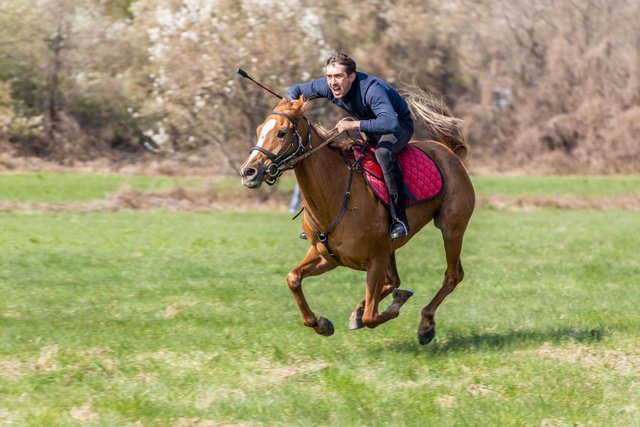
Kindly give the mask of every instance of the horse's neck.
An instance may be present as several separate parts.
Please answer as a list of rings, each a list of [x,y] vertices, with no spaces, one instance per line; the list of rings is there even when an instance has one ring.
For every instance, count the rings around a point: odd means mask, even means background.
[[[322,231],[331,226],[341,209],[349,181],[349,170],[346,163],[338,152],[325,147],[304,160],[295,170],[296,177],[301,190],[305,211],[315,225]]]

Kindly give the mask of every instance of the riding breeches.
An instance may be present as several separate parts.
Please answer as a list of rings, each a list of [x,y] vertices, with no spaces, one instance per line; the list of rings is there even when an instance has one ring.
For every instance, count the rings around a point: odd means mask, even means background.
[[[404,182],[401,169],[398,164],[396,155],[402,150],[407,147],[414,129],[409,130],[400,126],[400,131],[395,133],[381,136],[376,144],[375,153],[376,158],[382,169],[385,181],[387,186],[390,202],[391,215],[393,220],[399,219],[406,224],[406,219],[405,208],[406,204],[404,186]]]
[[[382,169],[384,174],[390,174],[394,173],[396,168],[398,168],[397,164],[396,155],[402,150],[407,147],[410,139],[413,133],[413,128],[407,128],[399,125],[398,131],[393,134],[389,134],[380,136],[375,144],[375,156]]]

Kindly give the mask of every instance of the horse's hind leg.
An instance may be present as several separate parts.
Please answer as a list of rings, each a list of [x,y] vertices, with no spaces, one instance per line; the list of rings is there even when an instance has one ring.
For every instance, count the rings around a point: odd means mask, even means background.
[[[386,273],[386,282],[382,289],[380,300],[382,300],[390,294],[393,293],[393,301],[390,307],[393,306],[392,310],[399,310],[402,305],[413,295],[412,291],[398,289],[401,282],[397,269],[395,256],[395,252],[391,254],[389,261],[388,269]],[[362,320],[365,304],[364,298],[357,306],[350,317],[348,325],[349,329],[354,330],[362,328],[365,326]]]
[[[296,268],[295,268],[288,274],[287,279],[288,285],[293,294],[303,318],[305,326],[312,327],[319,334],[326,336],[332,335],[334,331],[333,325],[329,320],[322,317],[318,318],[310,308],[302,290],[302,280],[306,277],[319,275],[335,268],[335,264],[329,262],[319,255],[315,247],[311,247],[306,255]]]
[[[424,345],[429,343],[435,337],[435,313],[438,307],[442,302],[455,288],[458,283],[463,279],[464,273],[460,259],[463,238],[463,234],[459,233],[456,237],[447,237],[445,229],[443,231],[444,242],[447,264],[447,268],[442,286],[435,296],[427,306],[423,308],[421,315],[421,319],[418,330],[418,337],[420,344]]]
[[[389,257],[381,257],[376,260],[371,260],[367,269],[365,302],[362,317],[362,323],[369,328],[373,328],[398,316],[401,307],[407,301],[411,294],[400,294],[394,291],[394,300],[390,306],[383,312],[378,312],[378,308],[382,293],[386,280],[386,273],[388,269]]]

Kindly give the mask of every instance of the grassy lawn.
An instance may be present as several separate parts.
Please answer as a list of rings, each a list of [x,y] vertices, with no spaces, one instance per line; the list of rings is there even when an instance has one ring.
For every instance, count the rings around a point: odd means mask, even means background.
[[[0,174],[0,201],[14,202],[55,203],[79,202],[104,199],[110,194],[127,187],[139,190],[158,190],[173,187],[180,185],[188,186],[197,184],[200,180],[196,178],[158,177],[147,176],[101,175],[62,173],[20,173],[18,174]]]
[[[630,211],[566,211],[542,209],[525,212],[482,209],[474,213],[463,251],[466,278],[438,311],[438,335],[426,348],[417,343],[416,332],[420,310],[438,290],[445,266],[440,233],[430,225],[397,255],[403,287],[416,292],[397,319],[373,330],[348,331],[346,326],[349,315],[364,293],[364,273],[341,269],[305,281],[305,291],[313,311],[334,321],[336,335],[325,338],[304,327],[284,277],[305,253],[307,243],[296,238],[301,224],[283,213],[214,213],[206,214],[126,211],[115,213],[0,213],[0,332],[0,425],[59,426],[193,425],[444,426],[640,426],[640,330],[639,245],[640,214]],[[511,178],[482,178],[476,185],[487,192],[516,191]],[[565,184],[562,178],[552,178],[531,192],[548,192],[564,184],[568,195],[583,184]],[[624,194],[638,189],[624,177],[611,186]],[[98,194],[74,188],[81,180],[68,178],[69,194]],[[25,200],[40,201],[44,195],[24,194]],[[7,191],[5,180],[14,176],[0,176],[0,187]]]
[[[493,195],[526,197],[531,196],[562,196],[566,195],[588,197],[605,197],[629,195],[640,195],[640,175],[629,175],[627,176],[521,176],[512,177],[488,176],[477,176],[472,178],[478,195],[483,196]]]

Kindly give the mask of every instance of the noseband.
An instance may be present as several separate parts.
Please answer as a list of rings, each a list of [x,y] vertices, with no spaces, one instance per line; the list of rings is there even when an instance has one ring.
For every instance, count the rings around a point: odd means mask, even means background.
[[[259,151],[267,156],[272,162],[266,167],[266,173],[270,176],[264,181],[269,185],[275,184],[276,180],[284,171],[292,169],[298,162],[296,160],[300,158],[303,154],[304,149],[310,145],[311,137],[311,125],[307,118],[303,117],[307,124],[307,133],[304,139],[300,134],[298,128],[298,119],[283,113],[274,111],[269,115],[279,115],[288,119],[293,125],[294,131],[283,154],[278,155],[262,147],[258,146],[252,147],[250,151]],[[297,146],[293,152],[289,153],[290,149],[296,146],[297,142]]]

